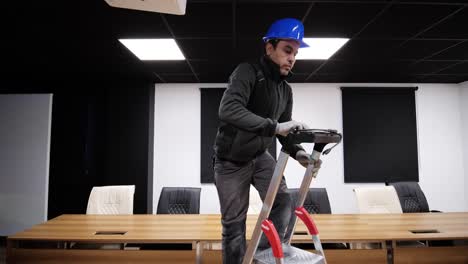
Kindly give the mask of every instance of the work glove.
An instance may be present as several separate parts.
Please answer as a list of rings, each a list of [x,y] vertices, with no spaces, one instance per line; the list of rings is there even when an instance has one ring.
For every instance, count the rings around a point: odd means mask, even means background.
[[[312,160],[310,156],[311,155],[307,153],[303,150],[299,150],[296,154],[296,159],[303,167],[307,168],[307,167]],[[315,162],[312,172],[313,177],[316,177],[320,168],[321,168],[322,161],[320,159]]]
[[[285,122],[281,123],[278,123],[276,127],[276,134],[278,134],[285,137],[291,132],[294,130],[301,129],[309,129],[309,127],[305,124],[304,123],[292,120],[290,121]]]

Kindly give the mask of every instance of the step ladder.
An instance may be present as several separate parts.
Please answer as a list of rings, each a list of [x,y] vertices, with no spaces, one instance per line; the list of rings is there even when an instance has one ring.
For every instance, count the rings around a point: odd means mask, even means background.
[[[336,130],[324,129],[308,129],[306,130],[299,130],[289,133],[286,139],[289,144],[314,143],[314,148],[311,157],[312,162],[308,165],[300,188],[295,211],[296,216],[304,222],[312,238],[317,254],[294,247],[290,245],[293,232],[291,232],[290,237],[286,238],[287,244],[282,244],[280,240],[277,232],[272,222],[268,218],[271,210],[289,157],[289,153],[282,149],[280,154],[260,213],[245,255],[242,264],[249,264],[253,263],[262,264],[268,264],[272,263],[281,264],[285,263],[292,264],[299,263],[326,264],[326,260],[319,236],[319,233],[310,215],[303,207],[304,202],[313,178],[312,170],[316,161],[320,159],[321,154],[328,154],[334,147],[340,143],[342,136]],[[263,231],[269,241],[271,248],[257,252],[258,245]],[[324,151],[325,146],[331,143],[335,143],[335,145]]]

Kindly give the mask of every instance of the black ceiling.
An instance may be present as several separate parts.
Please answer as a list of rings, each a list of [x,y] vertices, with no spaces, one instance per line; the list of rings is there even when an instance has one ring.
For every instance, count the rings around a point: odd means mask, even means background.
[[[226,82],[230,73],[240,61],[256,59],[262,52],[261,38],[271,23],[278,18],[293,17],[304,21],[306,37],[347,37],[351,40],[329,60],[297,61],[291,82],[392,82],[415,83],[458,83],[468,80],[468,1],[298,1],[278,0],[274,1],[220,0],[187,0],[186,15],[181,16],[114,8],[106,4],[104,0],[84,0],[80,1],[9,1],[18,3],[3,8],[2,17],[4,28],[4,64],[9,74],[34,74],[54,76],[62,75],[75,76],[94,74],[144,74],[162,83],[195,82]],[[119,42],[118,38],[175,38],[187,61],[163,61],[141,62]]]

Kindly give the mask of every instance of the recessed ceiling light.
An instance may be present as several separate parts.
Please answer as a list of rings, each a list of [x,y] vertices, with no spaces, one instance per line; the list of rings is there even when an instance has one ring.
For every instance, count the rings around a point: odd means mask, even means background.
[[[296,57],[296,60],[324,60],[328,59],[340,49],[349,39],[347,38],[305,38],[302,40],[310,46],[310,47],[300,49]]]
[[[118,39],[124,45],[134,54],[141,60],[186,60],[176,43],[174,39]]]

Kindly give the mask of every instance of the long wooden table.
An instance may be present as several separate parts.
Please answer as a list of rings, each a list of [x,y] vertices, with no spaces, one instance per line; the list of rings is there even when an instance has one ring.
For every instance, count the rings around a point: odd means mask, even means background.
[[[63,215],[8,237],[7,242],[7,263],[135,263],[221,263],[220,251],[206,250],[221,242],[221,232],[220,215]],[[398,241],[458,240],[464,243],[468,238],[468,213],[420,213],[418,214],[347,214],[317,215],[313,216],[319,230],[322,243],[379,243],[382,247],[375,249],[354,249],[326,250],[325,254],[329,263],[468,263],[468,245],[464,244],[448,247],[400,247]],[[178,251],[168,250],[137,250],[133,247],[128,247],[129,243],[146,245],[151,244],[184,243],[193,244],[193,250]],[[74,243],[83,244],[127,244],[120,250],[74,249]],[[294,243],[311,243],[310,237],[306,233],[305,227],[299,223],[296,229],[297,233],[293,238]],[[247,239],[249,240],[257,219],[256,215],[249,215],[247,222]],[[418,233],[429,231],[434,229],[437,233]]]

